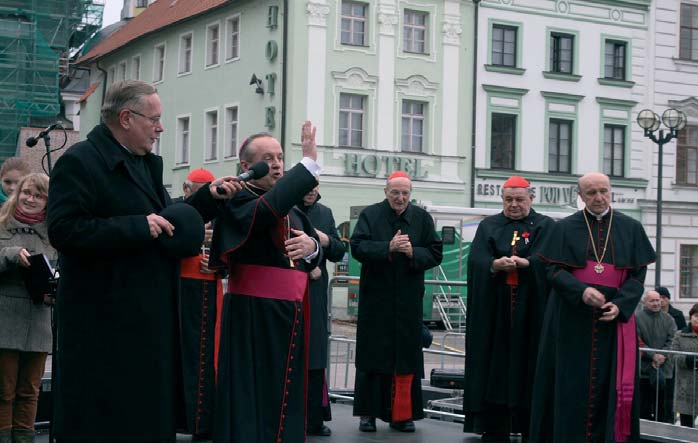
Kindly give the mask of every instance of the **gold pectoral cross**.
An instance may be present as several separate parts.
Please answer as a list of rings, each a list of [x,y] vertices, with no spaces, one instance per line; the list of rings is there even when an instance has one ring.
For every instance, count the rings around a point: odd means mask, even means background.
[[[513,234],[511,244],[511,246],[516,246],[517,241],[520,240],[521,237],[518,236],[518,231],[514,231]]]

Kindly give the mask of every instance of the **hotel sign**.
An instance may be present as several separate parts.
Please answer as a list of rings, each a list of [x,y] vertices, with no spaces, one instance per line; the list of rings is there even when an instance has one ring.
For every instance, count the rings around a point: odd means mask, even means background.
[[[404,171],[414,179],[423,179],[427,177],[428,173],[421,161],[421,159],[407,158],[401,156],[388,154],[369,154],[347,153],[344,156],[344,173],[348,176],[355,176],[377,178],[385,178],[395,171],[400,170]]]

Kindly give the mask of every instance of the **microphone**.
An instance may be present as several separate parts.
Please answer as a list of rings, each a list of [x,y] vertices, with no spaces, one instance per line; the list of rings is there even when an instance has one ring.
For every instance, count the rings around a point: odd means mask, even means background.
[[[261,178],[265,176],[269,173],[269,167],[267,163],[263,161],[260,161],[251,166],[248,170],[236,177],[237,182],[244,182],[248,181],[252,179],[257,179]],[[225,195],[226,193],[225,189],[221,186],[217,186],[216,191],[219,195]]]
[[[37,137],[29,137],[26,141],[26,145],[29,147],[33,147],[37,144],[39,139],[44,138],[48,133],[57,128],[61,128],[62,130],[62,126],[60,122],[58,122],[51,125],[39,133]]]

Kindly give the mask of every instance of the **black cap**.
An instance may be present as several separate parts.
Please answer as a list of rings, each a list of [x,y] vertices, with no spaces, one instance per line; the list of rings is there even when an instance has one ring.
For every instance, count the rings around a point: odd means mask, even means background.
[[[658,287],[655,289],[657,293],[658,292],[661,297],[669,298],[670,300],[671,296],[671,295],[669,291],[666,287]]]
[[[177,258],[181,258],[190,257],[198,255],[204,240],[204,223],[202,218],[198,211],[190,205],[184,202],[172,204],[158,214],[163,217],[175,226],[174,233],[172,237],[163,232],[157,239],[159,245],[167,255]]]

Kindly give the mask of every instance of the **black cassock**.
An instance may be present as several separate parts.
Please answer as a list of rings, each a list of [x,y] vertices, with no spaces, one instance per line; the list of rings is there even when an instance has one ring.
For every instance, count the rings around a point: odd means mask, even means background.
[[[321,272],[321,278],[310,281],[310,307],[311,315],[309,345],[309,359],[308,368],[309,372],[308,389],[308,426],[316,428],[322,426],[322,422],[331,420],[331,412],[327,394],[327,387],[324,374],[328,358],[328,299],[327,295],[328,283],[327,261],[337,262],[342,259],[346,251],[346,247],[339,237],[332,212],[329,208],[318,202],[320,195],[316,202],[308,207],[299,203],[298,208],[307,215],[314,227],[327,235],[329,239],[329,244],[323,248],[323,257],[319,265]]]
[[[522,220],[511,220],[502,213],[485,218],[479,225],[468,256],[468,281],[464,407],[466,432],[527,432],[529,419],[530,401],[540,329],[546,300],[544,266],[537,255],[546,237],[551,234],[555,223],[551,218],[532,211]],[[519,269],[514,274],[490,272],[493,260],[513,254],[529,260],[530,267]]]
[[[619,322],[630,325],[634,320],[633,313],[643,293],[646,267],[655,260],[655,254],[642,225],[637,221],[617,211],[610,211],[600,220],[586,211],[580,211],[557,223],[553,234],[540,255],[549,264],[547,271],[551,290],[545,314],[533,392],[530,441],[538,443],[575,443],[598,442],[609,443],[616,442],[617,370],[619,350],[637,353],[637,339],[632,345],[619,348],[618,339]],[[584,283],[572,274],[588,268],[593,275],[596,261],[592,246],[593,241],[607,271],[612,264],[624,277],[619,280],[618,288]],[[591,285],[603,293],[607,300],[616,304],[620,311],[618,319],[608,322],[599,321],[601,311],[585,304],[582,300],[583,290]],[[627,416],[629,435],[624,441],[639,442],[639,421],[638,372],[629,383],[634,394],[625,400],[631,414]],[[605,254],[603,248],[610,229],[610,239]],[[633,370],[637,362],[636,357],[629,369]]]
[[[431,216],[421,208],[411,204],[399,217],[385,200],[363,209],[351,238],[352,255],[362,264],[361,271],[357,333],[356,368],[354,415],[378,417],[385,421],[393,421],[393,404],[398,398],[394,393],[397,389],[394,376],[413,376],[410,387],[411,419],[423,418],[420,377],[423,372],[422,341],[422,300],[424,293],[424,272],[439,265],[442,259],[442,243],[436,233]],[[389,243],[399,229],[402,234],[408,234],[413,248],[413,259],[408,258],[404,253],[389,252]]]
[[[305,382],[308,318],[307,273],[318,264],[322,256],[321,252],[308,263],[303,258],[291,265],[282,245],[292,229],[302,230],[317,241],[317,236],[308,218],[294,206],[318,183],[315,178],[303,165],[299,164],[289,170],[268,193],[250,186],[235,195],[215,225],[211,253],[212,266],[217,267],[226,261],[230,272],[229,292],[225,296],[222,315],[214,437],[215,443],[236,443],[303,442],[305,437]]]

